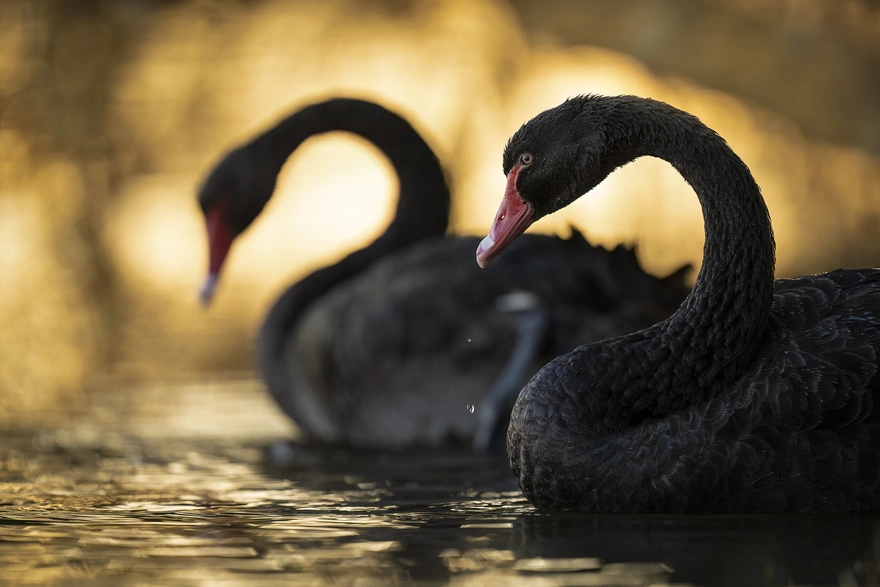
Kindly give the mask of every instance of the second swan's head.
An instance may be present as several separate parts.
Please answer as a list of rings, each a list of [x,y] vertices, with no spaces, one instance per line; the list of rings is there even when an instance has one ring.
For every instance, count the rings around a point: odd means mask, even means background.
[[[512,136],[504,150],[503,171],[508,179],[503,199],[489,234],[480,244],[477,251],[477,262],[483,268],[498,255],[535,221],[568,205],[600,183],[612,171],[627,160],[618,148],[615,138],[622,130],[609,125],[609,119],[616,106],[640,101],[633,97],[579,96],[541,113],[525,124]]]
[[[200,299],[203,305],[210,304],[223,266],[233,241],[255,220],[271,197],[275,188],[276,174],[271,172],[255,151],[252,143],[233,150],[209,173],[198,193],[198,201],[206,222],[209,250],[209,268],[208,275],[200,292]]]

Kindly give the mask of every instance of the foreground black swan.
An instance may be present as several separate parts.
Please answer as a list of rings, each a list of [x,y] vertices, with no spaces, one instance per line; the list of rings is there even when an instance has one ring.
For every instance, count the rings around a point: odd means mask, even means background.
[[[512,412],[507,441],[510,462],[524,495],[539,509],[607,512],[730,513],[880,510],[880,410],[872,406],[880,390],[877,353],[880,348],[880,270],[839,270],[826,274],[774,281],[774,242],[768,210],[747,167],[718,135],[693,116],[660,102],[628,96],[614,97],[581,96],[536,116],[513,135],[504,151],[504,169],[509,184],[491,232],[477,250],[478,263],[484,266],[536,219],[563,208],[600,183],[614,169],[641,156],[655,156],[670,162],[692,186],[702,205],[706,235],[703,264],[692,293],[672,316],[645,330],[580,347],[551,361],[523,388]]]
[[[687,294],[681,271],[662,281],[641,271],[632,251],[621,247],[611,252],[591,246],[579,234],[567,240],[544,236],[528,236],[522,246],[508,252],[489,273],[474,266],[472,253],[479,239],[445,237],[450,199],[442,167],[428,145],[403,118],[373,103],[350,99],[335,99],[305,107],[226,156],[208,176],[198,197],[206,218],[210,249],[210,273],[202,298],[209,302],[232,241],[252,223],[272,196],[280,168],[303,141],[316,134],[337,130],[352,132],[372,142],[389,158],[399,177],[400,192],[396,215],[387,230],[372,244],[302,279],[283,294],[266,317],[257,346],[261,373],[278,404],[312,439],[367,448],[400,448],[415,444],[442,444],[451,439],[470,440],[479,424],[483,431],[480,449],[487,448],[494,431],[500,431],[502,444],[509,411],[520,388],[551,357],[573,348],[578,337],[598,339],[648,325],[674,311]],[[498,309],[498,302],[517,292],[529,292],[534,303]],[[482,400],[497,381],[489,403]],[[476,405],[476,413],[468,414],[467,405]]]

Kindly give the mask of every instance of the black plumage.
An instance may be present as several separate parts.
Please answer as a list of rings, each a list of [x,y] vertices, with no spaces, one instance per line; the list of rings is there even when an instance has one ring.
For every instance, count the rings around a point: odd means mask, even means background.
[[[611,97],[581,96],[539,115],[514,134],[505,150],[505,173],[519,165],[516,194],[534,210],[536,218],[562,208],[602,181],[615,168],[641,156],[657,156],[670,162],[693,187],[702,205],[706,235],[703,264],[692,293],[672,316],[644,330],[580,347],[549,362],[524,388],[512,412],[507,453],[524,494],[540,509],[609,512],[685,512],[748,513],[877,510],[880,506],[880,416],[872,405],[880,389],[877,352],[880,347],[880,270],[844,270],[793,279],[774,280],[774,243],[769,215],[758,187],[747,168],[722,139],[693,116],[661,102],[629,96]],[[529,165],[521,166],[521,154],[530,153]]]

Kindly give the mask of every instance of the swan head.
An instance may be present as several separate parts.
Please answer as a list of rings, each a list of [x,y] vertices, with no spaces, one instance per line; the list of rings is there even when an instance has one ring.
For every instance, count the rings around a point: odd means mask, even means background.
[[[253,151],[253,147],[249,145],[232,151],[209,173],[198,192],[198,201],[205,219],[208,240],[209,260],[208,275],[200,292],[200,302],[206,306],[211,303],[226,259],[234,240],[247,229],[260,213],[274,192],[276,172],[263,170],[267,165],[260,165],[260,159]]]
[[[568,205],[600,183],[618,164],[618,157],[607,140],[609,116],[617,99],[594,96],[580,96],[542,113],[523,125],[510,139],[504,151],[503,168],[507,183],[501,206],[488,236],[481,242],[477,251],[477,261],[483,268],[535,221]]]

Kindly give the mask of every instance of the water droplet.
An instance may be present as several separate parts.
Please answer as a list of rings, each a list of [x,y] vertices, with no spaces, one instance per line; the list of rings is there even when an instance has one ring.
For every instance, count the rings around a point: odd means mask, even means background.
[[[468,404],[467,407],[467,411],[472,414],[473,414],[475,410],[475,406],[471,404]]]
[[[469,343],[473,340],[470,338],[468,338],[467,341]]]

